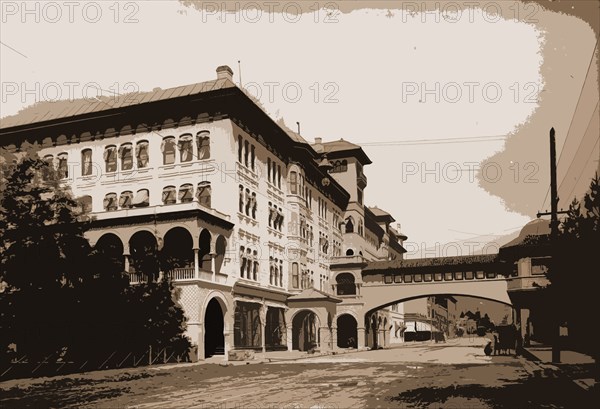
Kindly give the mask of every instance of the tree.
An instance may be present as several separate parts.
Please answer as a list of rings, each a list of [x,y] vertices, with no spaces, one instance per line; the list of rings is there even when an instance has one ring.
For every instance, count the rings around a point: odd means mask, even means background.
[[[561,224],[559,234],[552,248],[552,259],[547,276],[551,283],[544,291],[544,303],[549,313],[556,317],[559,323],[568,323],[569,338],[573,341],[571,346],[595,355],[597,350],[594,334],[597,318],[598,306],[594,301],[597,297],[597,290],[599,282],[598,275],[596,271],[600,261],[598,246],[600,242],[600,185],[597,173],[592,180],[588,191],[585,195],[582,204],[575,199],[570,205],[567,215]]]
[[[84,226],[78,222],[73,210],[77,205],[64,190],[59,187],[55,179],[50,178],[45,182],[41,182],[41,172],[47,170],[47,164],[35,156],[26,154],[17,164],[13,162],[10,170],[3,173],[2,192],[0,199],[0,253],[2,260],[0,280],[6,284],[1,303],[11,311],[10,316],[4,316],[2,323],[12,330],[4,335],[2,349],[9,342],[16,344],[19,349],[38,356],[45,356],[67,342],[68,325],[64,318],[69,315],[71,308],[66,292],[78,288],[84,279],[85,261],[91,247],[83,236]]]
[[[131,287],[118,255],[98,249],[92,249],[84,235],[89,223],[80,221],[77,202],[71,197],[70,191],[61,184],[53,169],[32,150],[18,155],[3,155],[1,163],[5,165],[2,174],[0,198],[0,255],[2,260],[0,274],[0,344],[2,360],[8,356],[2,353],[15,344],[19,356],[27,355],[30,362],[38,362],[46,357],[56,358],[60,352],[73,361],[102,362],[114,351],[144,351],[150,346],[178,348],[177,353],[184,353],[190,344],[183,335],[185,321],[183,312],[173,299],[173,287],[169,281],[157,282]],[[156,276],[155,270],[145,273],[152,279]],[[159,256],[155,253],[151,256],[155,261]],[[89,364],[85,369],[95,368]]]

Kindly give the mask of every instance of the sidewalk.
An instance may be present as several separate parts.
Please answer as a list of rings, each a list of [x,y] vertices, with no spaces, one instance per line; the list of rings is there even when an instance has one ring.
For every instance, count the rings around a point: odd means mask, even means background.
[[[561,350],[561,363],[552,363],[552,346],[538,344],[523,348],[523,355],[528,361],[525,365],[526,369],[534,376],[551,377],[555,378],[560,377],[564,377],[570,379],[577,385],[585,390],[588,390],[595,385],[594,375],[597,367],[594,359],[590,356],[576,351],[566,350]]]

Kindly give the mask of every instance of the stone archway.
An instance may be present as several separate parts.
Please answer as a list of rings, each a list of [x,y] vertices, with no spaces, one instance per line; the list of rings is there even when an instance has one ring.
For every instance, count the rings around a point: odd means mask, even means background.
[[[223,355],[225,351],[224,325],[224,311],[216,298],[212,298],[207,305],[204,318],[204,354],[205,358],[215,355]]]
[[[358,324],[356,320],[352,315],[348,314],[343,314],[338,317],[336,322],[337,326],[337,347],[342,348],[357,348],[358,344]]]
[[[292,324],[292,349],[302,351],[306,351],[319,346],[319,319],[315,312],[308,310],[302,310],[293,317]]]

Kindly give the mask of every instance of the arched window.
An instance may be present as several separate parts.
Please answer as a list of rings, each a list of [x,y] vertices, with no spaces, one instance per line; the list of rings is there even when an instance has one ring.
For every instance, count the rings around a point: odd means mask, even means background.
[[[243,185],[240,184],[239,187],[239,212],[241,213],[243,212],[244,204],[244,189]]]
[[[210,208],[211,206],[211,186],[210,182],[201,182],[198,184],[197,197],[199,203],[204,206]]]
[[[50,179],[54,169],[54,164],[53,166],[54,159],[53,155],[45,155],[43,159],[43,160],[46,164],[42,171],[42,179],[45,181],[51,180]]]
[[[139,141],[136,146],[136,154],[137,164],[138,168],[144,168],[148,166],[149,160],[149,152],[148,154],[149,145],[148,141]]]
[[[81,151],[81,156],[82,176],[88,176],[92,174],[92,150],[90,149],[85,149]]]
[[[64,179],[68,178],[68,154],[63,152],[58,155],[57,154],[58,164],[57,168],[58,176],[60,179]]]
[[[87,214],[92,212],[92,196],[87,195],[81,197],[76,200],[78,205],[78,213],[83,214]]]
[[[238,162],[241,163],[242,163],[242,154],[243,148],[242,137],[238,135]]]
[[[163,165],[167,165],[175,163],[175,149],[176,151],[175,142],[175,138],[172,136],[168,136],[163,139],[161,145],[161,150],[163,154]]]
[[[188,134],[184,134],[179,139],[178,145],[180,152],[180,162],[183,163],[187,162],[192,161],[193,157],[192,135]]]
[[[359,220],[358,227],[358,234],[362,236],[363,236],[364,232],[363,228],[363,224],[362,220]]]
[[[353,256],[354,254],[354,250],[352,249],[347,249],[346,252],[346,256]]]
[[[249,143],[250,142],[246,141],[244,143],[244,164],[247,168],[249,164]]]
[[[289,179],[290,193],[295,194],[299,193],[298,192],[298,181],[297,174],[295,171],[291,171],[289,177]]]
[[[113,211],[117,210],[117,194],[115,193],[108,193],[107,195],[106,193],[103,203],[103,207],[105,211]]]
[[[124,143],[119,148],[119,156],[121,160],[121,170],[131,170],[133,167],[133,149],[131,143]]]
[[[355,278],[351,273],[341,273],[336,276],[337,288],[337,295],[356,295],[356,291]]]
[[[168,186],[163,188],[162,196],[162,200],[163,204],[168,205],[177,203],[176,202],[176,190],[175,186]]]
[[[210,133],[207,131],[202,131],[197,134],[196,138],[198,153],[198,159],[210,159]]]
[[[191,184],[184,184],[180,186],[179,191],[179,201],[182,203],[187,203],[193,201],[193,185]]]
[[[347,161],[348,160],[342,160],[340,170],[340,172],[344,172],[347,171],[348,166]]]
[[[117,151],[116,146],[112,145],[108,145],[105,149],[103,157],[105,162],[105,170],[107,173],[116,172],[117,168]]]
[[[123,209],[127,209],[132,207],[133,196],[133,192],[129,191],[125,191],[121,193],[119,201],[119,206]]]
[[[135,207],[144,207],[149,206],[149,190],[147,189],[141,189],[139,190],[138,190],[132,202],[132,206]]]
[[[293,288],[299,288],[299,266],[297,262],[293,262],[295,263],[292,263],[292,284]]]
[[[352,217],[350,216],[346,219],[346,223],[345,232],[348,233],[353,233],[354,231],[354,221]]]
[[[254,170],[255,170],[255,146],[253,145],[251,145],[251,169]]]

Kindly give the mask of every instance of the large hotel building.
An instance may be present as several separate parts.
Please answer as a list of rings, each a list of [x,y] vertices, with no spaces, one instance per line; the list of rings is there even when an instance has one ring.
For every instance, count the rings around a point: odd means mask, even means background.
[[[39,112],[34,107],[12,117],[3,118],[0,132],[3,146],[18,151],[24,142],[40,144],[40,157],[51,162],[84,209],[92,227],[85,234],[94,247],[120,258],[133,286],[148,276],[140,270],[139,256],[149,250],[168,256],[175,268],[158,275],[171,277],[187,319],[187,334],[197,349],[197,359],[238,350],[302,350],[385,345],[397,337],[392,322],[402,317],[396,305],[365,316],[359,316],[361,278],[344,270],[371,261],[403,258],[405,237],[393,227],[394,218],[383,210],[364,205],[367,182],[363,169],[372,162],[360,147],[345,140],[309,143],[298,134],[273,121],[256,102],[234,83],[230,67],[218,67],[216,80],[175,88],[119,97],[108,101],[69,101]],[[365,323],[382,322],[378,329]]]

